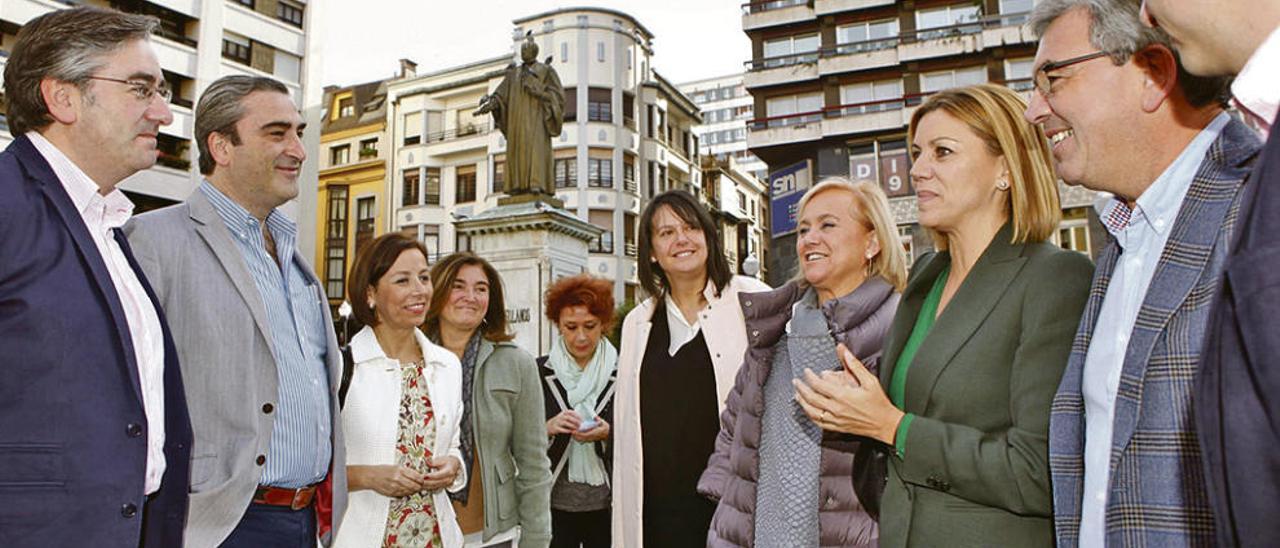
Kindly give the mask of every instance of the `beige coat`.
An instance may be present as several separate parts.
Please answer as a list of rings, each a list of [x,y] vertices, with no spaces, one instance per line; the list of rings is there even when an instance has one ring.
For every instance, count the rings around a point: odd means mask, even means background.
[[[640,370],[650,331],[655,303],[652,296],[632,310],[624,320],[618,366],[613,430],[615,438],[615,463],[613,473],[613,495],[612,518],[613,546],[620,548],[641,548],[643,544],[642,524],[643,492],[643,460],[639,392]],[[699,315],[699,324],[704,333],[713,365],[717,389],[718,412],[723,412],[725,400],[733,388],[737,371],[742,364],[747,341],[742,310],[738,300],[738,293],[768,290],[769,286],[754,278],[735,276],[717,299],[710,282],[704,292],[708,305]]]
[[[351,348],[354,367],[346,404],[342,412],[344,430],[351,433],[346,439],[347,465],[396,465],[399,419],[403,382],[398,362],[388,358],[378,343],[371,328],[366,327],[352,339]],[[436,435],[432,454],[454,456],[462,462],[460,448],[460,425],[463,409],[461,389],[461,367],[456,355],[430,342],[420,331],[414,331],[423,354],[428,393],[435,416]],[[349,493],[347,511],[334,544],[335,548],[381,546],[385,535],[391,499],[372,490],[362,490]],[[442,488],[431,495],[445,548],[462,548],[463,534],[457,523],[449,497]],[[466,484],[465,466],[447,490],[459,492]]]

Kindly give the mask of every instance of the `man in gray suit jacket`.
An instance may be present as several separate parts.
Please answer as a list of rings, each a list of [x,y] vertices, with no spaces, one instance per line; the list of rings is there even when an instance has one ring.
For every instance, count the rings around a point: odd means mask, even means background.
[[[284,85],[267,77],[230,76],[214,82],[204,93],[196,109],[195,127],[201,173],[207,178],[184,203],[137,217],[126,232],[170,319],[185,382],[195,440],[191,454],[191,500],[186,532],[186,547],[315,547],[318,527],[315,504],[316,487],[328,477],[332,479],[332,523],[339,523],[345,504],[346,482],[337,394],[342,362],[319,281],[295,249],[296,225],[275,209],[298,194],[297,177],[305,155],[301,139],[304,124]]]
[[[1052,143],[1057,172],[1066,182],[1114,194],[1099,206],[1099,215],[1111,237],[1100,254],[1089,297],[1051,413],[1049,451],[1058,545],[1067,546],[1143,545],[1158,546],[1197,546],[1214,544],[1213,520],[1201,465],[1191,404],[1197,361],[1204,349],[1204,330],[1234,229],[1241,187],[1260,146],[1253,133],[1222,110],[1225,79],[1191,77],[1184,73],[1165,33],[1139,24],[1138,3],[1131,0],[1044,0],[1032,12],[1032,25],[1041,38],[1036,58],[1036,86],[1026,118],[1043,126]]]

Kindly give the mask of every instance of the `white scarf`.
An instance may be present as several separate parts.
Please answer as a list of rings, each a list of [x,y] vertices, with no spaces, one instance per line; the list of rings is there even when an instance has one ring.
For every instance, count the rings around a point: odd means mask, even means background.
[[[590,361],[584,369],[567,350],[563,338],[558,335],[548,357],[548,361],[567,393],[567,406],[578,413],[582,420],[586,421],[596,417],[595,406],[616,368],[618,355],[617,350],[607,338],[601,337]],[[585,443],[570,439],[568,465],[569,481],[596,486],[605,484],[606,475],[602,461],[594,451],[594,442]]]

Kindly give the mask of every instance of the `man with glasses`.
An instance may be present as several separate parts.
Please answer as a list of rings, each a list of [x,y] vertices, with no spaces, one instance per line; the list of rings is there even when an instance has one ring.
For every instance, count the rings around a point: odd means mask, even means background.
[[[0,546],[179,546],[188,502],[188,472],[191,432],[177,358],[164,315],[120,228],[130,217],[134,205],[116,186],[123,179],[155,164],[159,128],[172,122],[160,66],[148,37],[159,27],[154,18],[89,7],[52,12],[29,21],[19,33],[3,73],[9,130],[17,137],[0,156]]]
[[[1144,21],[1171,34],[1189,71],[1198,74],[1238,74],[1232,88],[1234,105],[1267,143],[1241,199],[1239,226],[1226,265],[1222,288],[1217,293],[1197,382],[1195,413],[1205,469],[1221,546],[1280,546],[1280,527],[1275,510],[1280,506],[1280,406],[1274,402],[1280,386],[1280,325],[1272,316],[1280,307],[1280,245],[1275,237],[1280,233],[1280,138],[1274,128],[1280,97],[1280,2],[1273,0],[1232,0],[1229,4],[1214,0],[1145,0]]]
[[[297,225],[277,208],[298,196],[300,171],[306,155],[302,140],[305,124],[287,86],[271,78],[236,75],[215,80],[202,94],[196,107],[194,131],[203,183],[183,203],[139,216],[126,230],[141,265],[153,281],[175,332],[195,435],[191,468],[191,506],[186,529],[187,547],[258,548],[314,548],[319,530],[315,505],[318,486],[332,474],[333,524],[341,520],[346,500],[345,468],[337,394],[342,362],[321,284],[297,248]]]
[[[1212,517],[1200,462],[1191,405],[1197,361],[1203,349],[1203,334],[1237,217],[1238,195],[1260,144],[1247,127],[1224,112],[1222,101],[1226,80],[1188,76],[1171,49],[1168,35],[1140,24],[1135,0],[1042,0],[1033,10],[1031,26],[1041,38],[1035,61],[1035,88],[1025,117],[1043,127],[1051,143],[1057,173],[1065,182],[1112,194],[1098,203],[1098,216],[1111,237],[1098,257],[1093,286],[1051,413],[1049,441],[1057,542],[1062,546],[1204,546],[1214,544]]]

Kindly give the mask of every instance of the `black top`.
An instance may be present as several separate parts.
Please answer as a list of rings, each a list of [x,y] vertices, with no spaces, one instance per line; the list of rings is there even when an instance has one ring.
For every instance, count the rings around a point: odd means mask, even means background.
[[[680,497],[698,497],[696,485],[714,449],[714,444],[720,430],[714,369],[702,330],[673,356],[668,353],[670,338],[665,300],[657,299],[640,374],[640,402],[645,499]]]
[[[568,397],[566,389],[556,376],[554,369],[547,364],[548,356],[543,356],[536,359],[543,382],[542,386],[546,420],[549,420],[563,411],[568,409],[565,403]],[[594,444],[596,452],[603,461],[607,473],[612,474],[613,433],[612,435],[614,385],[616,381],[616,370],[597,401],[598,416],[611,426],[610,434],[608,438]],[[548,448],[548,454],[552,464],[553,472],[562,466],[561,461],[565,456],[567,447],[572,438],[567,434],[559,434],[551,438]]]

